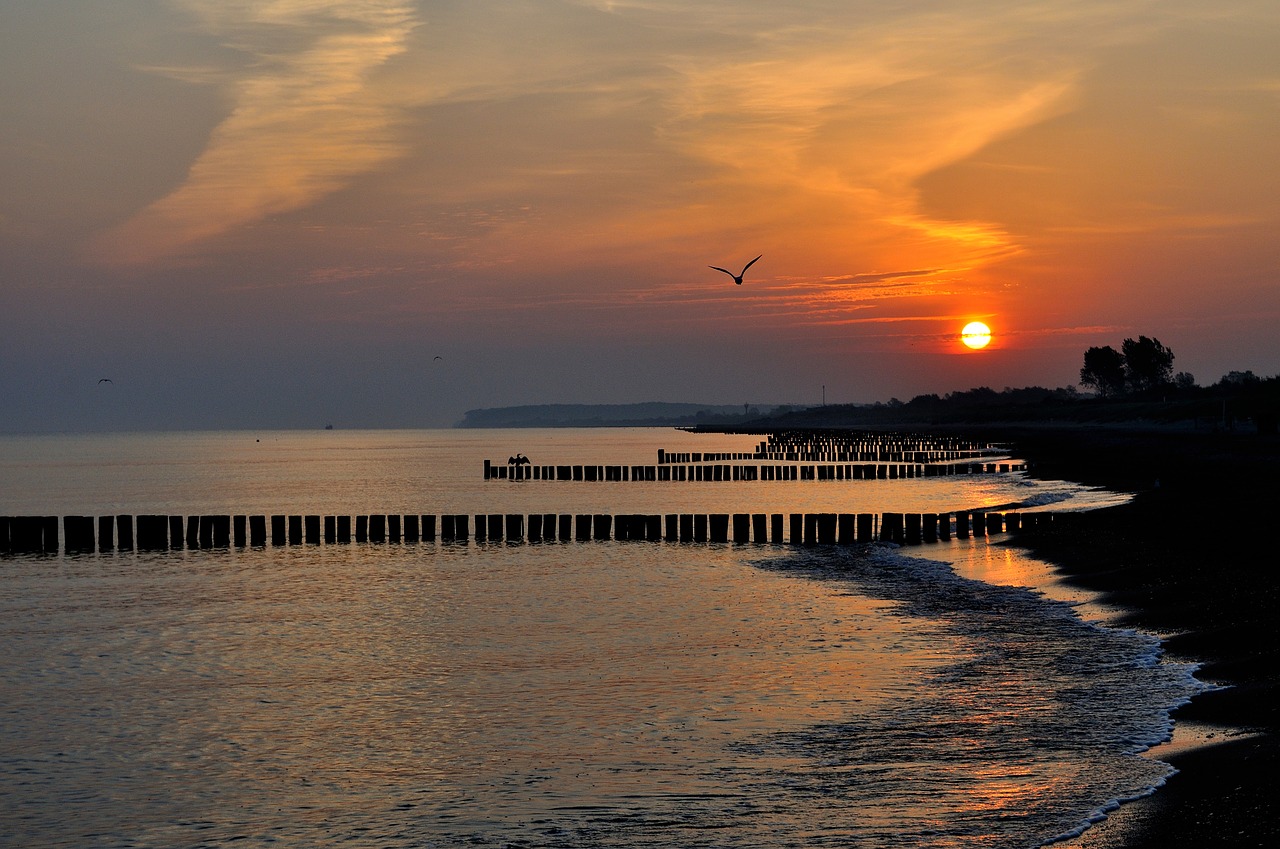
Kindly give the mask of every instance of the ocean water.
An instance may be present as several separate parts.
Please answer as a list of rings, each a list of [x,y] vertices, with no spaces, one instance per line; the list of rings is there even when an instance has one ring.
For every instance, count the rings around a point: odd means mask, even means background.
[[[0,845],[135,847],[217,846],[1034,847],[1075,835],[1121,801],[1149,793],[1171,770],[1142,752],[1169,736],[1168,711],[1197,689],[1189,668],[1161,660],[1157,639],[1097,622],[1011,548],[976,541],[827,548],[627,542],[509,544],[361,544],[0,558]],[[1074,510],[1114,503],[1125,496],[1015,474],[875,481],[695,482],[483,482],[482,463],[522,452],[538,463],[654,463],[657,451],[749,451],[757,439],[656,429],[524,431],[244,432],[0,437],[0,515],[277,513],[912,512],[1011,507]]]

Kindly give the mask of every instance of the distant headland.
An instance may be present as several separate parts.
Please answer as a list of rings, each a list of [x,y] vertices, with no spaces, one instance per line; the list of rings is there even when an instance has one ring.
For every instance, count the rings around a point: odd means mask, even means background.
[[[1033,387],[998,391],[984,387],[942,395],[921,395],[904,402],[896,399],[868,404],[795,405],[771,404],[729,406],[688,403],[586,404],[552,404],[469,410],[457,428],[587,427],[686,427],[701,430],[819,428],[888,428],[1015,424],[1136,425],[1206,431],[1243,431],[1275,435],[1280,418],[1280,378],[1258,379],[1251,376],[1247,380],[1226,379],[1210,387],[1166,385],[1119,395],[1083,394],[1072,388],[1052,389]]]
[[[549,404],[516,406],[469,410],[455,427],[462,428],[542,428],[565,427],[642,427],[718,425],[723,426],[743,424],[766,416],[797,409],[793,406],[774,404],[721,405],[689,403],[644,402],[625,404]]]

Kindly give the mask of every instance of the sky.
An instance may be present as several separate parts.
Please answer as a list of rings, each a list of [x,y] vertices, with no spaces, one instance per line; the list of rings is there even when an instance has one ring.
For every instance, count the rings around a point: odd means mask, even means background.
[[[0,0],[0,432],[219,428],[450,427],[469,409],[540,403],[865,403],[973,388],[1076,385],[1085,349],[1150,335],[1174,351],[1174,367],[1207,386],[1232,370],[1280,374],[1280,5],[1273,0],[788,0],[55,0]],[[992,328],[992,344],[976,352],[960,344],[960,328],[976,319]],[[760,254],[740,285],[710,265],[737,270]]]

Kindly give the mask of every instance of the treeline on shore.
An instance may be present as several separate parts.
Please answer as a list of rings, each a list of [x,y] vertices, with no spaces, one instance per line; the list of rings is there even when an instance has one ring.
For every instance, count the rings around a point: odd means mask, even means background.
[[[1040,387],[993,389],[984,386],[942,395],[924,393],[904,402],[897,399],[869,404],[836,404],[807,407],[783,405],[747,405],[737,406],[657,403],[626,405],[542,405],[469,411],[458,427],[470,428],[571,427],[683,427],[699,430],[750,429],[762,430],[815,427],[889,427],[1010,423],[1108,424],[1137,423],[1210,431],[1219,430],[1275,434],[1280,420],[1280,377],[1235,379],[1230,377],[1209,387],[1168,385],[1139,392],[1106,396],[1079,393],[1074,387],[1052,389]]]
[[[1236,379],[1231,376],[1210,387],[1166,385],[1139,392],[1105,397],[1078,393],[1073,387],[1054,389],[1038,387],[995,389],[982,387],[940,395],[932,394],[919,395],[906,402],[896,400],[868,405],[829,405],[782,412],[755,420],[751,425],[762,429],[801,427],[887,427],[1005,423],[1048,423],[1111,424],[1133,422],[1208,430],[1253,431],[1262,434],[1275,434],[1280,420],[1280,377]]]

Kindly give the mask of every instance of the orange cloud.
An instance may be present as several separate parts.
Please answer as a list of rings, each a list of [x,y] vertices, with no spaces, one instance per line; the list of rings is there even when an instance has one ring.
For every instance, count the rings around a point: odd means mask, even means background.
[[[278,0],[264,3],[191,0],[186,4],[209,31],[248,55],[250,61],[242,69],[153,69],[188,81],[203,80],[225,86],[231,111],[217,128],[181,185],[112,230],[98,235],[89,247],[93,257],[110,264],[140,264],[183,251],[193,245],[268,216],[302,208],[403,151],[397,138],[395,110],[372,95],[367,84],[370,74],[405,49],[406,38],[415,26],[411,5],[395,0],[382,2]]]

